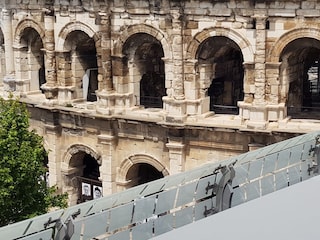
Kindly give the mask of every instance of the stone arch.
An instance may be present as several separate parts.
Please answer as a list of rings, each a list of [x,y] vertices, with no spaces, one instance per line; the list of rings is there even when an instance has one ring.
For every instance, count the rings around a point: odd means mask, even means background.
[[[83,194],[83,185],[90,185],[90,193],[93,188],[93,186],[97,186],[101,187],[102,185],[100,178],[101,177],[99,169],[102,163],[101,157],[100,153],[95,150],[89,146],[81,144],[74,144],[69,147],[65,155],[61,166],[61,170],[63,174],[63,191],[68,193],[69,201],[69,205],[74,205],[80,202],[92,199],[93,194]]]
[[[207,39],[211,37],[217,36],[221,36],[226,37],[234,41],[239,47],[241,49],[244,60],[244,62],[253,62],[254,60],[254,53],[251,45],[249,41],[243,36],[239,33],[231,29],[224,28],[220,27],[215,27],[213,28],[206,29],[194,36],[193,40],[190,43],[187,48],[186,57],[188,59],[196,59],[197,52],[201,43]]]
[[[68,166],[72,157],[72,156],[80,152],[85,152],[85,153],[90,155],[95,159],[96,159],[99,165],[101,165],[102,164],[101,155],[99,152],[90,147],[86,145],[80,144],[75,144],[71,146],[70,146],[67,151],[64,158],[64,164],[65,162]]]
[[[19,22],[15,30],[14,39],[14,46],[19,46],[22,35],[25,29],[29,27],[34,29],[39,35],[42,38],[40,39],[44,39],[45,35],[45,31],[36,21],[29,19],[25,19],[27,20],[21,20],[23,21]]]
[[[69,33],[73,32],[74,31],[82,31],[85,33],[97,43],[98,39],[99,41],[99,37],[98,35],[92,28],[85,24],[77,21],[77,22],[68,23],[63,27],[58,36],[58,41],[56,45],[57,50],[59,51],[63,51],[65,41]]]
[[[58,36],[58,41],[56,47],[57,51],[56,58],[58,64],[64,65],[64,69],[58,73],[58,79],[60,78],[64,78],[63,72],[69,72],[70,80],[65,82],[61,85],[74,87],[73,89],[69,88],[61,89],[59,90],[66,92],[61,95],[61,101],[68,101],[76,99],[80,99],[83,101],[88,101],[93,102],[97,101],[96,92],[99,87],[98,79],[102,69],[98,66],[101,66],[101,56],[99,34],[94,31],[91,27],[83,23],[77,21],[65,25],[60,32]],[[71,62],[71,64],[64,64],[67,62]]]
[[[46,83],[45,71],[45,55],[43,50],[45,43],[45,30],[35,21],[31,19],[24,19],[18,23],[14,33],[14,38],[13,42],[15,65],[15,76],[16,80],[14,88],[16,92],[38,92],[40,93],[42,85]]]
[[[128,101],[131,106],[138,105],[147,108],[162,108],[163,104],[162,97],[166,95],[165,78],[166,59],[172,58],[172,53],[163,33],[149,25],[142,24],[130,26],[122,32],[120,38],[115,44],[113,50],[114,59],[113,64],[118,69],[113,72],[114,76],[113,81],[114,81],[115,91],[123,93],[129,93],[131,97]],[[138,54],[143,52],[149,54]],[[140,44],[140,39],[142,43]]]
[[[319,81],[319,77],[320,41],[320,30],[312,28],[297,28],[283,34],[275,43],[268,53],[267,61],[277,64],[278,68],[280,100],[287,108],[287,114],[292,118],[318,118],[319,106],[320,106],[319,91],[318,85]]]
[[[152,36],[159,41],[162,45],[162,46],[164,53],[164,57],[167,58],[171,59],[172,57],[172,53],[171,48],[168,43],[167,38],[164,33],[161,32],[157,29],[151,26],[144,24],[139,24],[135,25],[132,25],[123,31],[121,35],[119,40],[115,43],[113,55],[118,56],[122,56],[122,53],[123,47],[127,39],[131,36],[138,33],[144,33],[148,34]]]
[[[297,28],[299,29],[294,29],[283,34],[275,43],[271,49],[267,57],[267,62],[279,62],[281,54],[287,45],[291,42],[297,39],[302,38],[313,38],[320,41],[320,31],[319,29],[311,28]]]
[[[158,171],[164,175],[162,176],[167,176],[170,174],[169,173],[165,166],[152,156],[144,154],[136,154],[130,156],[123,161],[119,167],[118,177],[118,182],[122,182],[122,183],[126,182],[126,177],[129,170],[133,165],[138,164],[148,164],[155,168]]]

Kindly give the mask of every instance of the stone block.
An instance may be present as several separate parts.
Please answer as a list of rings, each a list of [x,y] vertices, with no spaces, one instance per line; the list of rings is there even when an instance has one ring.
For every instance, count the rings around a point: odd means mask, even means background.
[[[223,9],[210,9],[209,12],[210,15],[219,16],[228,17],[232,15],[232,10],[230,9],[225,8]]]
[[[295,9],[269,9],[268,11],[268,15],[272,17],[295,17],[296,15],[296,13]]]
[[[300,7],[300,2],[296,1],[284,1],[285,3],[285,9],[299,9]]]
[[[269,3],[270,8],[272,9],[274,8],[279,9],[283,9],[285,6],[285,1],[277,0],[278,1],[273,1]]]
[[[199,6],[199,8],[204,9],[212,9],[213,7],[212,3],[208,1],[200,1]]]
[[[295,11],[297,12],[297,16],[310,17],[319,17],[320,15],[320,10],[316,9],[305,9],[301,10],[302,9]]]
[[[301,1],[301,8],[304,9],[315,9],[316,3],[316,1],[313,1],[308,0],[304,1]]]

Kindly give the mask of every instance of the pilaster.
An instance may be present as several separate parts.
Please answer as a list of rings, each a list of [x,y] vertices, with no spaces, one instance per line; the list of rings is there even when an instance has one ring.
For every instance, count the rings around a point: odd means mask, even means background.
[[[61,165],[62,163],[59,148],[60,150],[59,140],[61,133],[61,127],[57,125],[45,124],[44,126],[44,130],[46,138],[46,142],[48,147],[47,152],[48,150],[48,157],[49,179],[49,185],[52,186],[58,186],[61,190],[63,186],[64,185],[61,172]]]
[[[98,135],[98,149],[99,149],[101,153],[102,163],[99,170],[100,170],[100,180],[102,183],[103,191],[103,195],[105,196],[114,193],[116,190],[116,166],[112,159],[114,151],[115,143],[115,137],[111,135],[107,134],[102,134]]]
[[[47,10],[45,13],[44,20],[44,25],[46,30],[45,33],[45,56],[46,82],[45,84],[41,86],[41,88],[44,92],[47,99],[56,99],[58,94],[57,81],[56,65],[55,50],[54,29],[54,25],[55,19],[54,15],[51,11]]]
[[[6,71],[4,79],[4,90],[9,91],[14,91],[15,89],[15,68],[14,61],[13,42],[12,21],[12,14],[11,10],[5,9],[6,8],[2,9],[2,21],[1,28],[3,32],[4,37],[5,59]]]
[[[166,145],[169,151],[169,155],[170,175],[171,175],[183,172],[185,171],[186,154],[185,153],[185,145],[183,137],[183,133],[184,134],[182,129],[170,129],[169,131],[169,135],[168,142]]]
[[[252,68],[252,63],[244,63],[245,70],[244,93],[244,101],[238,102],[239,109],[239,113],[243,120],[246,120],[246,124],[248,128],[259,129],[265,129],[268,124],[268,113],[266,97],[266,90],[267,86],[266,81],[266,18],[267,20],[266,14],[264,9],[258,9],[253,16],[256,21],[256,49],[254,63],[254,71]]]
[[[113,72],[111,52],[111,21],[110,17],[111,17],[109,13],[103,13],[100,17],[100,27],[101,43],[100,47],[101,55],[101,71],[98,76],[98,82],[99,84],[98,91],[96,91],[97,99],[97,111],[104,114],[111,114],[116,104],[118,104],[125,106],[127,101],[124,101],[122,104],[121,97],[119,101],[119,94],[115,94],[113,83],[113,73],[116,73],[120,78],[122,74],[119,74],[119,72]],[[117,67],[116,71],[120,71],[119,66],[122,66],[122,59],[116,58],[114,63]],[[130,100],[131,99],[125,99]]]
[[[170,14],[172,18],[172,27],[171,32],[172,40],[172,60],[164,59],[166,72],[172,73],[166,75],[167,81],[166,79],[167,96],[163,97],[164,108],[167,114],[166,119],[167,122],[181,123],[185,121],[186,117],[186,105],[184,91],[184,80],[183,45],[183,35],[182,8],[176,8],[170,10]]]
[[[266,78],[265,64],[266,60],[266,16],[263,14],[257,14],[253,17],[256,19],[256,44],[255,65],[255,86],[254,103],[257,104],[264,104],[265,102],[265,96],[266,82],[265,84]]]

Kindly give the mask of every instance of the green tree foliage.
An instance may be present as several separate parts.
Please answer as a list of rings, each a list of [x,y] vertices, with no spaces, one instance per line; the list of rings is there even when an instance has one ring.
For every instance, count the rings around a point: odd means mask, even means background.
[[[0,226],[5,225],[41,214],[45,213],[52,207],[66,207],[66,195],[57,195],[54,187],[48,187],[44,178],[46,170],[44,163],[47,155],[43,145],[43,139],[33,130],[29,130],[29,114],[26,105],[11,97],[7,100],[0,98]]]

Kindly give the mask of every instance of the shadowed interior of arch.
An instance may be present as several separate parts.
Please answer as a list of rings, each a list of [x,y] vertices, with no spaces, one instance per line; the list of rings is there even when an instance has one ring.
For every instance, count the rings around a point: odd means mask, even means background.
[[[72,155],[69,165],[73,173],[68,175],[68,178],[73,188],[71,196],[72,201],[76,201],[78,203],[94,199],[94,188],[101,188],[102,184],[98,177],[100,177],[99,164],[97,160],[91,155],[83,151],[79,151]],[[84,186],[89,193],[84,194]]]
[[[76,30],[68,34],[65,43],[65,47],[70,53],[69,59],[70,57],[71,66],[70,64],[73,81],[80,87],[77,89],[82,89],[82,93],[81,91],[76,94],[78,94],[77,98],[82,97],[84,100],[92,102],[97,100],[96,94],[95,92],[98,88],[98,74],[97,53],[94,39],[89,37],[84,31]]]
[[[28,27],[23,30],[20,41],[21,48],[19,52],[20,57],[21,61],[25,63],[26,66],[29,66],[29,67],[20,71],[21,78],[29,78],[30,83],[28,91],[35,91],[40,90],[42,85],[46,82],[45,75],[45,71],[44,54],[42,50],[43,48],[43,43],[41,38],[38,32],[34,28]],[[33,64],[27,65],[27,62],[31,62]],[[28,59],[26,63],[25,59]]]
[[[127,173],[126,178],[127,181],[130,181],[130,187],[131,187],[142,184],[159,179],[164,177],[163,173],[158,171],[156,168],[149,164],[145,163],[138,163],[131,166]]]
[[[219,113],[225,113],[238,114],[237,102],[243,100],[243,79],[244,75],[243,64],[243,56],[240,47],[232,40],[223,36],[218,36],[214,37],[210,37],[200,44],[197,54],[199,64],[199,68],[203,68],[207,76],[212,76],[205,81],[212,82],[211,83],[207,90],[207,94],[210,98],[210,110]]]
[[[161,108],[163,103],[161,98],[166,94],[165,83],[165,71],[164,62],[162,59],[164,56],[164,52],[161,43],[157,39],[150,35],[145,33],[138,33],[129,37],[125,43],[123,48],[123,52],[127,59],[127,67],[131,69],[135,74],[130,76],[134,89],[136,100],[136,104],[143,106],[146,108]],[[129,67],[129,62],[131,63]]]
[[[281,63],[280,72],[281,86],[286,89],[286,103],[288,107],[288,114],[293,118],[310,118],[310,116],[319,117],[320,103],[320,75],[319,77],[320,70],[319,66],[320,56],[320,41],[312,38],[299,38],[294,40],[287,45],[282,52],[280,58]]]

